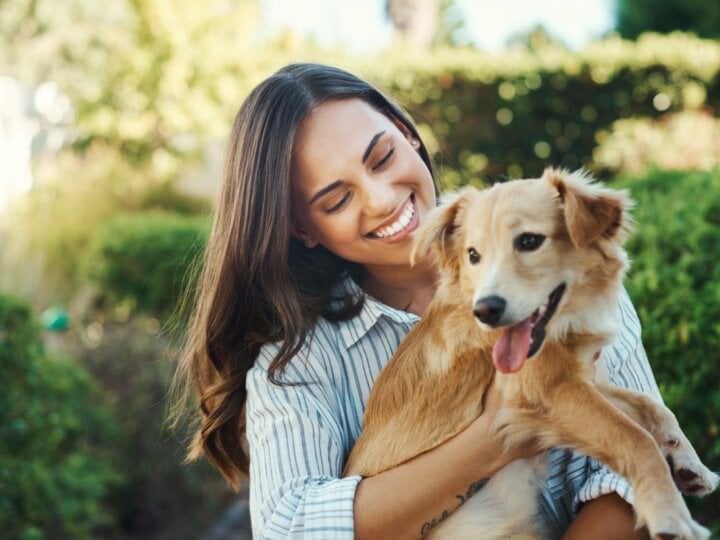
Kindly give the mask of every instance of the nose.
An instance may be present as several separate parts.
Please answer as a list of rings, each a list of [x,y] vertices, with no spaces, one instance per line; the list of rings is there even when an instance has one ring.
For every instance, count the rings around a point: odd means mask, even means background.
[[[476,303],[473,311],[476,317],[481,321],[491,326],[496,325],[500,320],[506,307],[506,301],[502,298],[496,295],[492,295],[479,299]]]
[[[397,207],[396,198],[392,185],[381,179],[377,179],[366,182],[365,189],[365,207],[368,215],[377,216],[383,216],[392,213]]]

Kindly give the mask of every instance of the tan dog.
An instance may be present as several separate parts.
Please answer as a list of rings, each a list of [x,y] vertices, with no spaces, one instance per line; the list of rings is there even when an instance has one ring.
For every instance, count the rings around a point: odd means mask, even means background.
[[[626,194],[593,184],[583,174],[548,169],[541,179],[512,181],[480,191],[468,187],[432,213],[417,235],[414,257],[436,255],[441,277],[436,297],[380,375],[371,392],[361,434],[349,458],[345,473],[372,476],[432,449],[467,427],[482,411],[483,394],[494,376],[503,401],[497,426],[510,446],[535,439],[545,448],[572,447],[603,462],[629,480],[634,492],[638,527],[645,524],[654,538],[706,539],[710,533],[694,521],[674,483],[686,494],[707,494],[715,488],[719,478],[702,464],[670,410],[647,396],[594,381],[593,355],[614,336],[614,316],[628,259],[622,247],[628,229],[630,201]],[[433,532],[443,538],[541,538],[545,535],[537,515],[538,488],[543,476],[542,458],[514,461]]]

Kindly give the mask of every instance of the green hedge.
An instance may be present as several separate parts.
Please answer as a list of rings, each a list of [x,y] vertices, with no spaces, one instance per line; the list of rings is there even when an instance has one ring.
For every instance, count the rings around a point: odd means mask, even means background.
[[[190,464],[183,464],[186,431],[171,432],[166,421],[169,380],[172,370],[167,358],[177,356],[177,350],[159,336],[159,325],[156,318],[136,313],[125,322],[96,320],[92,325],[101,329],[91,347],[78,347],[73,355],[89,372],[111,406],[120,428],[121,438],[110,450],[123,481],[112,490],[111,496],[114,525],[110,538],[200,538],[201,533],[218,514],[232,493],[206,460]]]
[[[620,180],[616,185],[629,188],[637,204],[634,214],[637,224],[635,233],[629,244],[632,265],[626,284],[643,324],[643,341],[665,401],[676,414],[684,430],[710,468],[720,469],[720,370],[717,365],[720,348],[720,171],[686,173],[656,171],[641,178]],[[720,516],[717,493],[703,501],[691,500],[703,523],[713,523],[716,533],[720,533]]]
[[[713,111],[720,111],[720,43],[679,33],[667,36],[647,35],[636,42],[624,41],[616,37],[595,43],[578,53],[551,47],[539,51],[517,50],[497,55],[471,50],[455,50],[433,53],[416,60],[395,60],[358,67],[358,71],[368,76],[405,106],[420,125],[441,165],[460,170],[465,176],[495,180],[505,175],[513,177],[537,176],[548,163],[573,169],[583,165],[604,175],[607,171],[591,161],[593,150],[616,119],[634,117],[657,117],[667,112],[705,107]],[[452,169],[447,180],[449,185],[463,182]]]
[[[0,520],[3,537],[24,539],[59,538],[87,538],[96,527],[106,525],[111,519],[103,502],[109,489],[118,479],[108,455],[108,450],[116,441],[116,425],[84,369],[72,361],[48,358],[44,353],[38,327],[32,319],[29,308],[15,299],[0,295],[0,406]]]
[[[172,313],[181,297],[192,263],[204,248],[210,224],[206,218],[159,212],[138,213],[119,216],[100,226],[94,235],[86,257],[86,266],[89,277],[114,301],[129,301],[140,310],[164,317]]]

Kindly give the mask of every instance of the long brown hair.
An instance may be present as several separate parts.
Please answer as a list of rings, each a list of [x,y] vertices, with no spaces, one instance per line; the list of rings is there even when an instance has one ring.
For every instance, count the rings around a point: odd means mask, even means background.
[[[363,268],[342,259],[320,246],[310,249],[292,236],[291,198],[292,158],[298,128],[311,111],[325,101],[360,97],[383,114],[404,124],[413,136],[421,140],[414,126],[402,110],[367,82],[341,69],[317,64],[291,64],[271,76],[253,90],[238,111],[228,143],[219,196],[195,296],[186,341],[175,376],[176,403],[171,413],[174,425],[186,419],[187,412],[195,422],[195,435],[189,446],[188,459],[206,455],[233,488],[237,488],[243,475],[248,475],[249,459],[244,443],[246,390],[245,379],[264,343],[281,342],[281,346],[269,368],[269,379],[277,385],[284,366],[299,351],[320,316],[332,320],[346,320],[358,314],[364,299],[352,296],[332,298],[333,287],[348,276],[358,278]],[[429,155],[421,142],[420,156],[432,172]],[[200,407],[189,405],[195,397]]]

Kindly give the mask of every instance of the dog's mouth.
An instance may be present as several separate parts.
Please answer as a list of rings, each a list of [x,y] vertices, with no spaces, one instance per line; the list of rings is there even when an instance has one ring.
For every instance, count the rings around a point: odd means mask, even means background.
[[[535,355],[540,349],[544,341],[546,333],[546,326],[554,314],[566,289],[566,284],[562,283],[552,291],[545,302],[528,317],[515,325],[503,328],[500,336],[493,349],[493,359],[495,367],[502,373],[512,373],[521,369],[525,361]]]

